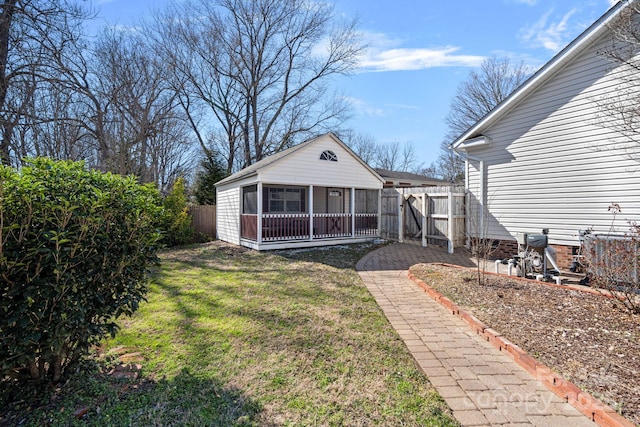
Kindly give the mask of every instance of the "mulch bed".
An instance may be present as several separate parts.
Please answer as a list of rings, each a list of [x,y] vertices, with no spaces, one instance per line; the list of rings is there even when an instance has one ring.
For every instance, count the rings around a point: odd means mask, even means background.
[[[433,264],[422,264],[411,267],[411,273],[475,316],[509,340],[522,348],[535,358],[584,390],[611,406],[632,422],[640,425],[640,316],[629,313],[613,299],[601,295],[547,285],[505,276],[485,275],[483,284],[478,283],[476,272],[472,270]]]

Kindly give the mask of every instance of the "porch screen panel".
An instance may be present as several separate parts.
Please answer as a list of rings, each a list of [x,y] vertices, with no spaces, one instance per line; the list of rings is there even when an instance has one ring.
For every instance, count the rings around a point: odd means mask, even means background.
[[[310,226],[309,222],[307,196],[307,187],[264,185],[263,191],[262,241],[278,241],[308,239]]]
[[[251,185],[253,186],[243,187],[243,214],[257,214],[257,185]]]
[[[308,189],[301,187],[285,187],[265,186],[263,189],[263,213],[306,213],[308,210],[306,193]]]
[[[242,187],[242,204],[241,227],[241,238],[255,240],[257,239],[257,194],[257,185]]]

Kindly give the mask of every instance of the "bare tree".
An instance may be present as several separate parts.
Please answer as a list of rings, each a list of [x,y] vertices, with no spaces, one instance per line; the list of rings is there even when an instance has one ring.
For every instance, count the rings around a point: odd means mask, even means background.
[[[160,49],[176,76],[175,82],[183,89],[183,106],[187,108],[202,146],[207,150],[207,134],[213,134],[212,129],[204,130],[200,127],[214,119],[225,135],[228,145],[216,147],[227,157],[229,168],[246,166],[341,121],[347,106],[328,92],[332,77],[352,71],[361,51],[354,22],[338,25],[331,5],[327,3],[311,3],[301,0],[195,0],[173,7],[156,19],[155,27]],[[203,107],[209,111],[209,121],[195,120],[203,115],[197,109]]]
[[[378,145],[374,137],[371,135],[359,133],[352,129],[348,129],[338,132],[338,135],[343,142],[350,147],[350,149],[362,159],[366,163],[371,166],[373,166],[377,159],[378,149]]]
[[[171,185],[172,181],[167,182],[167,178],[177,176],[174,172],[167,171],[167,168],[179,168],[184,161],[179,154],[190,152],[190,141],[186,134],[186,123],[178,103],[177,93],[169,82],[169,76],[163,63],[149,51],[148,47],[139,36],[112,31],[108,31],[101,36],[95,50],[95,74],[97,92],[107,119],[103,124],[103,128],[109,140],[105,161],[101,166],[111,171],[123,174],[135,174],[142,182],[156,182],[160,189]]]
[[[487,59],[481,64],[480,69],[471,71],[467,79],[460,84],[450,106],[450,110],[445,120],[449,130],[449,136],[454,138],[460,135],[477,122],[513,92],[530,75],[530,71],[522,62],[512,66],[508,58],[500,58],[492,57]]]
[[[70,0],[7,0],[0,3],[0,158],[3,164],[19,163],[26,147],[15,146],[15,132],[19,130],[24,134],[25,128],[19,129],[18,125],[24,123],[23,118],[29,113],[36,113],[39,117],[31,115],[28,119],[33,123],[40,119],[49,120],[42,116],[44,112],[33,109],[42,84],[57,84],[57,80],[60,76],[57,59],[68,52],[77,50],[81,24],[89,16],[88,12]]]
[[[21,158],[32,156],[42,156],[57,159],[84,160],[91,157],[91,146],[84,136],[84,131],[80,125],[77,117],[82,117],[85,111],[79,104],[78,93],[56,84],[41,85],[28,107],[27,114],[23,115],[21,122],[15,129],[14,136],[14,145]]]
[[[82,25],[90,16],[90,12],[79,7],[75,0],[12,0],[0,3],[0,158],[3,163],[17,165],[27,156],[44,156],[61,159],[86,160],[89,166],[124,174],[136,174],[142,182],[155,182],[161,190],[170,186],[177,175],[185,175],[192,167],[191,139],[193,134],[178,102],[177,94],[167,69],[138,35],[107,30],[92,43],[84,36]]]
[[[404,172],[414,171],[416,162],[416,157],[415,148],[411,142],[405,142],[403,145],[396,141],[387,143],[379,144],[376,151],[376,161],[373,163],[378,167],[383,169]]]
[[[464,160],[451,149],[450,149],[448,141],[443,141],[440,145],[440,154],[436,161],[431,163],[429,167],[425,168],[421,171],[424,175],[442,179],[452,183],[458,183],[464,180]]]
[[[134,174],[143,182],[154,182],[161,190],[171,186],[173,179],[190,168],[191,133],[183,114],[176,101],[176,92],[168,82],[166,69],[137,35],[106,29],[91,45],[85,43],[81,50],[53,55],[55,77],[40,83],[37,89],[32,113],[25,115],[19,128],[26,131],[19,133],[23,155],[44,155],[55,158],[85,160],[90,167],[122,174]]]
[[[420,173],[423,169],[422,164],[418,162],[415,147],[413,143],[408,141],[403,144],[397,141],[385,143],[378,143],[373,136],[359,133],[351,129],[346,129],[338,132],[339,137],[366,163],[371,167],[395,171]]]
[[[595,124],[614,131],[621,138],[612,138],[606,149],[622,150],[628,157],[635,161],[640,162],[640,55],[640,0],[631,2],[614,21],[608,25],[612,35],[610,39],[603,47],[599,49],[598,53],[612,62],[612,66],[609,75],[614,87],[604,95],[596,98],[597,111],[595,120]]]
[[[481,119],[507,97],[528,78],[531,73],[530,69],[522,63],[512,65],[508,58],[490,57],[481,64],[480,69],[471,71],[467,79],[458,86],[456,94],[451,103],[450,110],[445,119],[448,129],[447,135],[441,145],[441,153],[436,163],[431,165],[431,169],[440,178],[454,182],[464,175],[463,167],[464,163],[449,147],[450,143]]]
[[[374,163],[375,167],[388,170],[404,172],[414,172],[419,170],[421,166],[417,164],[416,154],[414,145],[408,141],[401,145],[398,141],[394,142],[379,144],[376,151],[376,159]]]

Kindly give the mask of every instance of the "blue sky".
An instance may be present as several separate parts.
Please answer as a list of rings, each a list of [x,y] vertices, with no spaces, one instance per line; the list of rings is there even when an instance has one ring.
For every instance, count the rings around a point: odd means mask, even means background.
[[[352,76],[337,81],[338,88],[352,103],[354,116],[348,126],[363,134],[370,135],[378,142],[410,142],[415,146],[418,162],[427,166],[438,157],[440,144],[446,132],[444,120],[457,87],[474,67],[490,56],[509,57],[513,63],[522,61],[533,68],[540,67],[612,6],[616,0],[394,0],[335,0],[336,11],[348,18],[358,16],[363,37],[369,48],[362,60],[360,69]],[[96,0],[95,4],[101,18],[110,24],[133,25],[148,14],[151,9],[160,7],[169,0]]]

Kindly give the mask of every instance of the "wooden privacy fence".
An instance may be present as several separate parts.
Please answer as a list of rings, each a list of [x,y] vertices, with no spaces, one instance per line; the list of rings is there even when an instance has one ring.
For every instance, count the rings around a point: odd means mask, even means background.
[[[192,217],[192,224],[196,232],[203,234],[212,238],[216,237],[216,205],[200,205],[198,206],[192,206],[189,208],[189,212]]]
[[[382,237],[403,241],[420,241],[422,245],[433,244],[447,247],[450,253],[456,247],[462,246],[466,243],[465,234],[465,194],[464,187],[428,187],[383,189],[381,204],[381,229]]]

